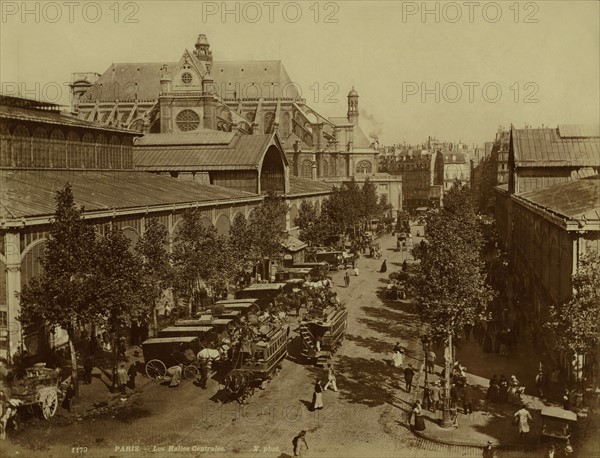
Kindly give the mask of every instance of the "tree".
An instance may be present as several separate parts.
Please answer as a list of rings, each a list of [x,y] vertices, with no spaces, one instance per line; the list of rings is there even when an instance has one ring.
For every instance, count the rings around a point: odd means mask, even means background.
[[[174,273],[167,247],[168,241],[168,235],[166,227],[160,223],[154,218],[147,220],[146,230],[135,246],[135,250],[142,258],[143,263],[142,268],[142,274],[145,278],[145,283],[150,287],[149,296],[155,335],[158,330],[157,316],[156,315],[158,303],[166,289],[172,286]]]
[[[71,187],[68,184],[56,194],[56,209],[54,219],[50,226],[49,238],[40,261],[43,272],[24,286],[19,297],[21,308],[20,320],[27,324],[43,322],[52,332],[57,328],[63,328],[68,334],[71,359],[71,373],[76,395],[78,395],[77,356],[75,345],[77,324],[88,320],[90,316],[89,303],[90,292],[94,290],[90,286],[92,260],[95,255],[95,236],[93,226],[86,224],[83,218],[84,208],[76,208]]]
[[[288,207],[283,197],[270,192],[264,199],[252,212],[249,219],[251,238],[251,245],[255,253],[259,256],[259,260],[263,262],[263,278],[268,278],[265,266],[264,260],[270,260],[281,252],[281,244],[283,240],[283,233],[286,227],[286,216],[288,211]]]
[[[117,356],[117,343],[119,339],[119,331],[121,327],[131,327],[132,323],[140,324],[145,323],[153,309],[153,297],[154,291],[151,285],[146,282],[148,278],[143,275],[143,259],[131,247],[131,242],[124,234],[120,228],[113,226],[107,230],[105,236],[97,241],[97,246],[92,264],[92,274],[90,281],[93,291],[90,303],[90,311],[96,324],[104,327],[114,337],[113,348],[114,362],[112,391],[116,386]]]
[[[428,327],[432,337],[445,339],[446,346],[446,381],[447,399],[449,399],[450,375],[453,360],[452,349],[452,338],[467,324],[472,324],[485,313],[487,305],[494,295],[486,283],[484,273],[484,263],[480,256],[483,243],[482,233],[468,194],[461,186],[455,185],[448,193],[444,200],[444,205],[440,212],[427,215],[427,240],[425,248],[418,253],[421,261],[411,285],[414,291],[420,318]],[[449,403],[444,410],[444,424],[449,422]]]
[[[361,190],[361,196],[359,200],[360,204],[359,211],[359,218],[365,228],[369,227],[372,220],[380,216],[380,208],[375,184],[368,178],[367,178],[364,183]]]
[[[567,353],[573,354],[577,357],[588,354],[598,347],[600,340],[600,257],[598,252],[592,251],[580,258],[577,272],[572,275],[573,294],[569,299],[557,305],[551,305],[549,309],[549,317],[544,326],[553,334],[556,348]]]
[[[238,213],[235,217],[230,228],[228,241],[235,265],[235,271],[240,273],[252,268],[256,263],[257,255],[253,252],[252,241],[252,236],[248,222],[246,218],[242,213]]]
[[[175,240],[172,257],[175,271],[175,286],[183,294],[189,297],[189,305],[194,300],[195,294],[205,288],[210,288],[213,292],[226,286],[232,278],[235,269],[235,265],[227,238],[218,234],[214,227],[203,226],[201,213],[197,208],[184,213],[181,227]]]
[[[408,234],[410,231],[410,216],[408,212],[404,210],[398,211],[395,230],[398,234],[404,232]]]
[[[325,218],[321,218],[318,212],[317,206],[310,201],[303,200],[300,206],[298,215],[295,219],[294,224],[299,227],[300,233],[300,239],[312,246],[318,246],[323,244],[328,233],[326,226],[327,226],[327,222]]]

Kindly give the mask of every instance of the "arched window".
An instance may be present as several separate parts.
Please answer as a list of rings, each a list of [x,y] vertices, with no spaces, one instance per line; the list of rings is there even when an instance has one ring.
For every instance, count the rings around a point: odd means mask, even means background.
[[[97,168],[104,169],[109,168],[108,151],[108,142],[106,138],[102,133],[97,138]]]
[[[312,161],[308,160],[304,160],[301,164],[300,175],[301,177],[306,178],[312,178]]]
[[[11,149],[11,138],[10,133],[7,127],[3,123],[0,127],[0,166],[8,167],[12,166]]]
[[[329,165],[327,161],[325,160],[322,161],[322,165],[321,176],[324,177],[328,177],[329,175]]]
[[[50,155],[48,139],[48,135],[45,129],[40,128],[36,128],[33,133],[33,166],[42,167],[48,167],[50,164],[49,157]]]
[[[122,168],[121,154],[120,141],[116,135],[112,135],[110,142],[110,152],[109,157],[110,163],[110,167],[114,169],[117,168]]]
[[[66,156],[65,139],[64,135],[61,130],[56,129],[51,132],[51,142],[50,163],[51,167],[58,168],[66,168]]]
[[[94,168],[96,165],[95,150],[94,137],[89,133],[85,133],[82,140],[82,150],[83,168]]]
[[[268,113],[265,113],[263,118],[264,124],[263,129],[264,127],[264,133],[266,134],[271,133],[274,120],[274,114],[270,112],[266,112]]]
[[[82,165],[82,150],[80,141],[78,135],[74,131],[70,131],[67,136],[66,148],[67,168],[80,168]]]
[[[356,168],[356,172],[360,174],[371,173],[372,169],[372,163],[366,160],[362,160],[357,164]]]
[[[20,125],[15,128],[13,135],[13,157],[14,165],[18,167],[21,166],[29,166],[31,163],[31,138],[28,130],[24,125]]]

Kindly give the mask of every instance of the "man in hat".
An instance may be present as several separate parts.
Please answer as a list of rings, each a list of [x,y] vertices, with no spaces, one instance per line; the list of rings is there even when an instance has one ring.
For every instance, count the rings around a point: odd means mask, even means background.
[[[412,383],[414,376],[414,370],[412,366],[413,365],[409,363],[407,367],[404,370],[404,376],[406,384],[406,390],[409,394],[410,393],[412,388]]]
[[[492,441],[488,441],[486,447],[484,447],[482,456],[484,457],[482,458],[494,458],[493,442]]]
[[[306,430],[302,430],[292,441],[294,449],[294,456],[301,456],[302,454],[302,450],[304,449],[308,450],[308,446],[305,438],[306,434]]]

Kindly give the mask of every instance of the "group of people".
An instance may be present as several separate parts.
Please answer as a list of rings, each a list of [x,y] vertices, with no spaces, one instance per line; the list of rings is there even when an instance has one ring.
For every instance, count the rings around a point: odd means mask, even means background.
[[[511,375],[510,379],[507,379],[503,374],[499,377],[495,374],[490,380],[486,396],[486,400],[492,403],[509,403],[515,405],[520,405],[522,402],[522,395],[524,392],[524,388],[515,375]]]
[[[334,392],[338,392],[336,374],[334,369],[333,364],[329,364],[328,369],[328,380],[324,387],[322,385],[320,379],[317,379],[314,388],[312,402],[311,406],[311,410],[315,411],[323,409],[324,405],[323,404],[322,393],[328,389],[331,386]]]

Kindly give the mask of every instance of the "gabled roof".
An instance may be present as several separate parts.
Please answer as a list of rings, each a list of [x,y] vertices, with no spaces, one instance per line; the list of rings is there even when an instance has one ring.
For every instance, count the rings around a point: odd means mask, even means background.
[[[36,216],[52,215],[55,211],[55,202],[56,192],[64,187],[66,183],[71,183],[76,205],[85,206],[86,212],[119,209],[154,207],[174,204],[204,202],[240,198],[260,198],[260,196],[242,191],[189,181],[184,181],[165,176],[135,171],[98,172],[76,171],[14,171],[0,170],[0,218],[9,219]]]
[[[367,137],[362,130],[360,126],[356,125],[353,130],[353,142],[354,148],[367,149],[371,149],[371,141]]]
[[[600,166],[600,137],[597,132],[598,127],[590,126],[563,125],[555,129],[546,128],[528,129],[511,129],[511,140],[514,153],[515,166],[538,167]]]
[[[214,62],[210,75],[213,79],[216,93],[224,98],[234,98],[234,92],[237,98],[255,99],[260,97],[267,98],[275,98],[279,97],[300,99],[298,88],[291,80],[281,61],[237,61],[233,62]],[[111,65],[82,97],[81,101],[91,103],[97,101],[133,101],[137,99],[141,101],[157,100],[160,92],[161,67],[167,64],[169,72],[173,72],[180,62],[154,62],[152,63],[116,63]]]
[[[279,147],[274,134],[252,135],[237,133],[227,133],[215,132],[154,134],[145,144],[136,142],[133,151],[133,159],[134,165],[137,169],[149,171],[187,171],[238,170],[258,170],[269,146],[274,145]],[[228,134],[231,136],[230,142],[225,143]]]
[[[591,177],[557,184],[543,188],[514,195],[515,200],[521,200],[542,208],[556,214],[572,219],[582,219],[600,221],[600,176],[596,175]]]

